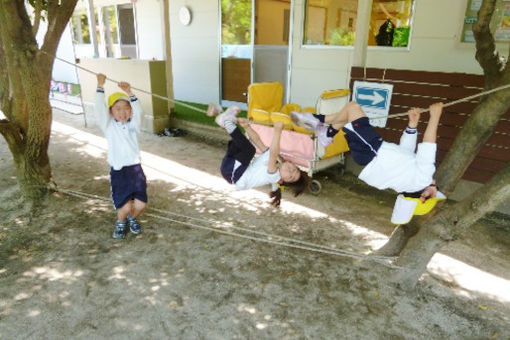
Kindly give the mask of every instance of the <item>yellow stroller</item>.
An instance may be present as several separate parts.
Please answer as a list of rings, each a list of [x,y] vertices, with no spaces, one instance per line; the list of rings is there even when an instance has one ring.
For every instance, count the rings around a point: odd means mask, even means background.
[[[284,123],[285,129],[282,133],[280,143],[281,153],[283,157],[297,165],[311,177],[316,172],[337,164],[343,170],[345,162],[344,155],[349,149],[343,132],[338,133],[332,143],[326,148],[322,147],[318,140],[312,133],[301,127],[294,124],[290,118],[290,111],[330,114],[338,111],[348,101],[349,90],[333,90],[323,92],[317,101],[316,108],[309,107],[302,109],[299,105],[290,103],[282,106],[283,88],[279,82],[271,82],[267,83],[253,83],[248,88],[248,118],[252,123],[252,127],[260,136],[263,142],[269,145],[273,135],[272,123],[279,121]],[[314,194],[318,194],[322,188],[321,182],[313,179],[310,184],[310,191]]]

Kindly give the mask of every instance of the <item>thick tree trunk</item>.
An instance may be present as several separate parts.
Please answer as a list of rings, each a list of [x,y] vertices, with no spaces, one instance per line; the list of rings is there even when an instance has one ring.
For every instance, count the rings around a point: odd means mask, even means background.
[[[7,118],[0,122],[0,131],[9,145],[17,171],[19,184],[25,198],[32,203],[37,203],[48,191],[51,175],[50,161],[47,153],[51,129],[52,114],[48,96],[54,55],[61,36],[74,9],[77,0],[57,1],[59,0],[35,1],[36,20],[33,27],[25,7],[27,3],[22,0],[0,0],[0,106]],[[43,45],[39,48],[35,38],[38,22],[37,17],[43,7],[46,7],[48,28]]]
[[[419,278],[426,269],[427,265],[434,254],[439,251],[444,244],[455,239],[487,213],[493,211],[502,203],[510,198],[510,163],[502,170],[489,182],[466,199],[447,210],[443,210],[438,214],[428,223],[422,226],[416,235],[408,241],[408,245],[402,252],[395,264],[403,267],[397,279],[403,288],[408,289],[414,288]]]

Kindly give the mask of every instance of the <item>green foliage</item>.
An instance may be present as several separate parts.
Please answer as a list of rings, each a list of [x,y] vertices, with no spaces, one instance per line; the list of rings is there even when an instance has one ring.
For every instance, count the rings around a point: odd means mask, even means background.
[[[221,0],[222,16],[222,44],[249,44],[251,40],[251,15],[252,11],[251,0]]]
[[[395,47],[407,47],[408,45],[410,31],[410,27],[398,27],[400,28],[395,28],[393,35],[393,39],[392,46]]]
[[[36,3],[39,2],[41,4],[41,8],[43,11],[47,11],[48,5],[48,0],[28,0],[28,3],[34,8],[36,7]]]
[[[330,45],[336,45],[345,46],[354,45],[355,36],[355,32],[351,31],[353,30],[343,29],[338,27],[331,31],[329,42]]]

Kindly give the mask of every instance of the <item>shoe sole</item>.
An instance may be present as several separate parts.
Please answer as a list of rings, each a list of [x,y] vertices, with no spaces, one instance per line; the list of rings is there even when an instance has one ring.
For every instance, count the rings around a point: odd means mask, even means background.
[[[311,132],[315,132],[315,128],[313,125],[309,125],[309,123],[305,122],[304,122],[296,115],[297,114],[291,113],[290,117],[291,119],[295,124],[304,128]]]
[[[142,233],[142,232],[141,228],[139,231],[134,231],[131,229],[130,228],[130,232],[133,234],[137,235]]]

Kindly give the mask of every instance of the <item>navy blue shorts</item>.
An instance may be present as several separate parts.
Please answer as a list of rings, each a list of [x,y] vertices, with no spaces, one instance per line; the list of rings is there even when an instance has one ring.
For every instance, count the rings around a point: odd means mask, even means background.
[[[143,170],[140,164],[135,164],[137,165],[126,166],[118,170],[110,169],[110,179],[112,199],[114,204],[115,209],[119,209],[129,201],[129,200],[136,199],[146,203],[148,199],[146,189],[147,189],[146,180]]]
[[[370,125],[368,117],[363,117],[353,121],[342,128],[345,133],[345,137],[354,160],[356,163],[363,166],[368,164],[377,154],[377,152],[383,141],[382,137],[376,132],[374,128]]]

